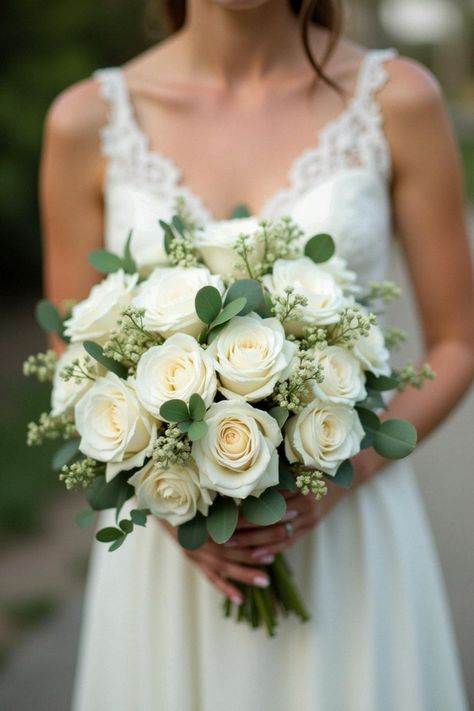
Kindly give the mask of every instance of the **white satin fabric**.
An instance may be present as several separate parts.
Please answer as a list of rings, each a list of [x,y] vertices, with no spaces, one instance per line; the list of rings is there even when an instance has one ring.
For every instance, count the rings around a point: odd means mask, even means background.
[[[288,558],[313,619],[304,625],[292,617],[281,622],[276,639],[221,618],[220,596],[185,557],[173,540],[155,522],[135,531],[123,547],[111,554],[103,544],[94,544],[85,605],[80,655],[73,711],[463,711],[467,708],[441,573],[409,461],[394,463],[336,507],[308,536],[289,550]],[[266,218],[291,213],[296,220],[334,235],[340,252],[363,281],[385,278],[391,236],[389,188],[390,161],[375,93],[387,79],[384,62],[394,55],[387,52],[370,52],[362,64],[358,87],[346,111],[321,132],[318,145],[294,161],[287,186],[276,194],[261,211]],[[184,184],[177,168],[167,157],[152,151],[136,122],[121,72],[114,69],[101,71],[98,77],[111,108],[110,121],[102,134],[109,168],[105,190],[107,247],[120,250],[134,219],[127,194],[130,189],[159,205],[162,218],[169,217],[176,196],[182,196],[198,222],[212,221],[212,213]],[[151,231],[143,230],[139,249],[142,264],[157,257]]]

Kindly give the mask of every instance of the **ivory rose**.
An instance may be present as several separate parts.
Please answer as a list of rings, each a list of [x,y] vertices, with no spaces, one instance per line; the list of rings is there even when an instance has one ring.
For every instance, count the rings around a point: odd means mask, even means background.
[[[80,451],[92,458],[106,463],[106,478],[108,482],[119,472],[143,465],[146,457],[150,455],[156,437],[157,427],[156,422],[142,406],[137,397],[133,380],[124,381],[112,372],[108,372],[104,377],[98,378],[85,395],[80,399],[75,408],[75,420],[77,429],[81,437]]]
[[[276,485],[279,479],[277,447],[282,439],[281,432],[274,418],[264,411],[254,408],[246,402],[225,400],[215,403],[208,411],[205,418],[209,428],[207,434],[193,444],[192,455],[199,469],[201,485],[212,491],[239,499],[243,499],[250,495],[259,496],[266,488]]]
[[[383,333],[379,326],[375,324],[370,327],[368,336],[359,338],[354,345],[353,351],[354,355],[358,358],[364,370],[367,370],[378,376],[382,375],[387,376],[391,374],[390,362],[390,352],[386,347]]]
[[[87,378],[83,378],[78,382],[74,377],[66,381],[61,377],[61,373],[65,367],[72,364],[74,360],[84,360],[86,353],[82,343],[72,343],[64,352],[57,361],[53,380],[51,397],[52,415],[55,416],[72,409],[78,401],[92,385],[94,381]],[[106,370],[96,363],[95,368],[96,372],[101,374]]]
[[[320,350],[314,349],[315,362],[322,367],[323,382],[311,381],[311,387],[315,396],[322,400],[337,403],[352,405],[366,397],[365,378],[359,362],[351,352],[339,346],[330,346]]]
[[[136,378],[136,388],[138,396],[145,409],[157,418],[161,420],[160,409],[162,404],[171,399],[179,399],[188,402],[193,393],[200,394],[208,408],[213,401],[216,392],[217,382],[213,360],[208,351],[203,350],[198,343],[192,336],[184,334],[175,334],[162,344],[151,348],[142,355],[137,367]]]
[[[253,237],[259,229],[259,224],[257,218],[249,217],[247,218],[219,221],[208,225],[203,229],[197,232],[195,236],[195,244],[204,262],[213,274],[219,274],[226,280],[232,277],[238,279],[248,277],[247,270],[239,266],[242,261],[233,248],[240,234],[250,235],[250,246],[254,247],[255,251],[252,256],[258,260],[263,254],[263,243]]]
[[[308,467],[316,468],[329,475],[335,475],[340,464],[347,459],[356,455],[360,450],[360,443],[365,435],[357,413],[352,407],[342,404],[326,403],[316,398],[310,403],[297,415],[291,418],[286,425],[285,448],[286,457],[290,463],[299,462]]]
[[[202,287],[210,285],[216,287],[222,295],[224,286],[220,277],[212,275],[206,267],[183,268],[179,267],[159,267],[153,271],[148,279],[139,286],[138,294],[134,298],[133,303],[137,308],[144,309],[144,327],[153,332],[157,332],[166,338],[177,333],[182,333],[197,336],[204,326],[198,317],[195,310],[195,296]]]
[[[129,479],[129,483],[134,486],[140,508],[148,508],[152,514],[174,526],[178,526],[192,519],[198,511],[206,515],[213,498],[208,491],[200,486],[198,471],[193,463],[183,465],[173,464],[166,469],[159,468],[152,459]]]
[[[277,260],[274,265],[273,273],[263,277],[263,283],[273,297],[277,296],[285,297],[285,290],[291,286],[296,294],[306,297],[308,304],[300,308],[300,314],[299,319],[285,323],[285,330],[295,335],[302,335],[305,328],[317,325],[325,325],[336,323],[339,319],[338,311],[344,304],[343,291],[331,274],[320,267],[307,257],[302,257],[295,260]]]
[[[137,274],[130,275],[121,270],[109,275],[100,283],[93,286],[88,297],[73,307],[71,317],[65,321],[65,334],[74,342],[88,340],[102,341],[106,339],[115,326],[120,317],[122,312],[131,302],[138,278]]]
[[[283,325],[275,318],[262,318],[255,313],[240,317],[234,317],[212,342],[206,352],[215,360],[215,367],[219,374],[219,390],[227,398],[231,399],[236,397],[252,402],[263,399],[271,394],[276,383],[288,377],[294,356],[298,349],[296,344],[286,340]]]

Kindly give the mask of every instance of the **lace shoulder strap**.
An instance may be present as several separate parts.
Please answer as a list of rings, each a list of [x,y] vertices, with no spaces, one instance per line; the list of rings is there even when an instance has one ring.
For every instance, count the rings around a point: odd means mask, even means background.
[[[124,158],[133,148],[140,138],[135,125],[133,109],[125,79],[120,68],[114,67],[98,70],[92,75],[99,83],[101,96],[107,104],[109,109],[108,121],[101,131],[102,149],[105,156],[110,160],[117,158]]]
[[[398,56],[396,49],[386,49],[384,50],[372,50],[368,52],[363,60],[359,73],[356,90],[354,96],[355,101],[359,102],[366,107],[372,104],[376,103],[376,94],[386,83],[389,79],[389,75],[385,66],[385,62]]]

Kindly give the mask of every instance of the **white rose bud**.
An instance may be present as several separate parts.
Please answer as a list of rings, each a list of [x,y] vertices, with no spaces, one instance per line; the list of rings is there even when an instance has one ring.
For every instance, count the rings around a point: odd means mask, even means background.
[[[220,221],[209,224],[204,229],[197,232],[195,236],[195,245],[204,262],[213,274],[219,274],[226,280],[232,277],[236,279],[248,277],[247,271],[243,268],[238,268],[242,261],[233,248],[240,234],[250,235],[249,245],[256,250],[252,254],[252,259],[260,260],[263,255],[263,243],[252,237],[259,229],[259,224],[257,219],[248,216],[248,218]]]
[[[157,424],[141,405],[136,395],[134,384],[132,380],[125,381],[109,371],[105,377],[98,378],[85,395],[80,399],[75,408],[76,427],[81,436],[80,451],[91,458],[107,463],[106,470],[106,478],[108,482],[119,472],[143,465],[146,457],[150,455],[156,438]]]
[[[187,268],[175,267],[155,269],[147,280],[140,285],[138,293],[132,302],[136,307],[145,310],[144,323],[144,328],[153,332],[157,332],[166,338],[176,333],[184,333],[194,336],[199,334],[204,325],[197,316],[195,309],[195,296],[202,287],[210,285],[216,287],[222,295],[224,286],[220,277],[211,275],[208,269],[204,267]]]
[[[203,350],[193,337],[185,334],[174,334],[164,344],[152,347],[142,355],[137,366],[136,379],[136,388],[139,399],[148,412],[161,420],[160,409],[162,404],[171,399],[179,399],[188,402],[192,394],[197,393],[202,397],[207,407],[213,402],[217,386],[213,360],[207,351]]]
[[[201,488],[197,469],[193,462],[184,465],[172,464],[166,469],[159,468],[154,461],[150,461],[129,479],[129,483],[135,487],[139,507],[149,509],[153,515],[168,522],[175,527],[192,519],[198,511],[207,516],[209,506],[212,502],[212,497],[206,489]]]
[[[57,361],[53,380],[51,397],[52,415],[57,416],[71,409],[93,384],[94,380],[84,377],[78,383],[74,377],[66,381],[59,375],[67,365],[71,365],[75,359],[84,360],[86,353],[82,343],[72,343],[64,352]],[[98,374],[102,374],[105,370],[100,366],[95,363],[95,369]]]
[[[128,275],[122,269],[107,276],[104,280],[92,287],[91,291],[88,297],[73,307],[71,316],[65,323],[65,334],[74,342],[87,340],[104,341],[115,327],[117,322],[120,318],[122,312],[131,302],[138,278],[138,274]]]
[[[337,403],[352,405],[366,397],[365,382],[365,377],[359,361],[351,352],[339,346],[329,346],[322,350],[314,349],[315,361],[322,369],[323,378],[322,382],[311,381],[311,387],[315,396],[322,400]]]
[[[335,475],[340,464],[344,461],[356,455],[360,450],[360,443],[365,435],[357,413],[352,407],[340,404],[328,403],[315,399],[304,408],[300,413],[289,420],[286,426],[285,453],[290,463],[299,462],[308,467],[316,468],[329,475]]]
[[[287,378],[291,369],[294,356],[298,348],[296,344],[285,339],[285,334],[282,324],[275,318],[262,319],[258,314],[251,313],[242,317],[234,317],[211,343],[207,352],[215,361],[215,367],[219,374],[220,385],[219,390],[228,399],[238,397],[250,402],[261,400],[271,395],[276,383]]]
[[[383,332],[378,326],[374,324],[370,328],[368,336],[359,338],[354,345],[353,352],[355,356],[359,359],[363,369],[371,372],[376,376],[382,375],[387,376],[391,374],[390,359],[390,353],[385,344]]]
[[[326,325],[336,323],[339,319],[338,312],[344,304],[344,298],[342,289],[336,282],[333,276],[305,256],[296,260],[277,260],[274,265],[273,273],[263,277],[263,283],[273,297],[285,297],[285,289],[292,286],[295,294],[306,297],[308,302],[306,307],[300,307],[300,317],[296,320],[285,323],[285,330],[296,335],[302,335],[305,328],[312,326]]]
[[[277,447],[282,439],[281,431],[274,418],[265,412],[254,408],[246,402],[226,400],[216,403],[208,410],[205,419],[209,427],[208,433],[193,444],[192,455],[199,469],[201,485],[212,491],[239,499],[243,499],[250,495],[258,496],[269,487],[277,484],[279,480]]]

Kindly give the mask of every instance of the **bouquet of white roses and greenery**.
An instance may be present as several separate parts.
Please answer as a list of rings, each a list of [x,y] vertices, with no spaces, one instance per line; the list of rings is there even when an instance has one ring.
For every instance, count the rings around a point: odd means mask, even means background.
[[[384,333],[369,310],[372,302],[385,302],[398,292],[392,283],[359,285],[327,234],[309,237],[289,219],[259,222],[237,209],[234,219],[199,229],[192,222],[180,203],[173,218],[161,226],[158,266],[137,264],[131,252],[131,233],[122,256],[103,251],[92,252],[89,262],[107,276],[92,289],[89,296],[62,316],[50,302],[41,301],[36,312],[43,329],[57,334],[68,344],[60,357],[51,351],[28,358],[24,372],[52,382],[51,410],[29,425],[28,444],[39,445],[46,439],[66,439],[52,462],[68,489],[85,488],[90,509],[78,515],[79,525],[90,524],[95,510],[116,509],[116,525],[99,530],[95,536],[115,550],[151,515],[177,526],[180,545],[195,550],[209,538],[222,545],[232,537],[240,517],[257,526],[271,525],[285,518],[285,492],[302,491],[319,499],[326,494],[328,484],[349,487],[354,476],[350,459],[363,448],[372,447],[385,458],[405,458],[415,447],[416,433],[411,423],[399,420],[380,421],[377,412],[385,407],[381,392],[420,384],[433,373],[428,368],[391,370],[389,349],[402,335],[396,328]],[[273,634],[279,612],[294,612],[302,619],[309,618],[282,555],[265,567],[272,584],[266,589],[240,585],[244,600],[236,616]],[[124,503],[134,496],[137,500],[128,517],[119,517]],[[232,602],[226,601],[226,615],[234,614]]]

